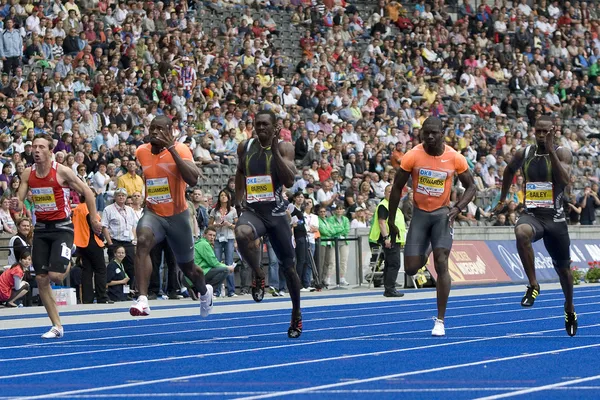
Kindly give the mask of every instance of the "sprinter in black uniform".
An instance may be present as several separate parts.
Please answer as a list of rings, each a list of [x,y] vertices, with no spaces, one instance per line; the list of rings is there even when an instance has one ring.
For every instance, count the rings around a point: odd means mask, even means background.
[[[265,275],[260,266],[260,238],[268,234],[274,251],[283,269],[293,306],[291,324],[288,330],[288,338],[298,338],[302,331],[302,320],[300,306],[300,294],[301,284],[294,265],[295,252],[289,218],[286,213],[287,205],[283,197],[283,187],[293,187],[296,170],[294,163],[294,145],[279,141],[279,131],[276,127],[276,116],[270,111],[260,111],[256,116],[255,123],[257,139],[249,139],[238,146],[239,161],[235,181],[235,193],[236,203],[242,211],[235,228],[235,236],[241,256],[254,271],[254,277],[252,285],[252,297],[258,303],[264,298]]]
[[[552,117],[542,116],[536,121],[535,128],[536,144],[525,147],[516,153],[505,170],[500,201],[495,211],[500,212],[504,206],[503,201],[517,171],[521,168],[524,179],[524,214],[518,219],[515,230],[518,252],[530,284],[520,304],[524,307],[532,306],[540,291],[535,272],[534,252],[531,244],[542,238],[558,275],[565,298],[565,325],[568,335],[575,336],[578,324],[573,302],[573,281],[570,269],[570,240],[563,205],[565,189],[569,182],[572,159],[571,151],[563,147],[555,147],[554,142],[555,132]]]

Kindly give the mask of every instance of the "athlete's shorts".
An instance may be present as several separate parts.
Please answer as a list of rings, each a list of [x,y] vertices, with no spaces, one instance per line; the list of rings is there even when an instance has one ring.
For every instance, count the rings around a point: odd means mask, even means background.
[[[405,256],[421,256],[425,255],[431,242],[432,249],[442,248],[450,250],[453,243],[453,230],[449,225],[449,207],[443,207],[432,212],[424,211],[414,207],[413,214],[408,231],[404,251]]]
[[[270,242],[277,257],[280,262],[284,262],[284,260],[293,260],[295,257],[295,251],[293,241],[293,235],[289,219],[287,215],[279,216],[266,215],[252,210],[245,209],[241,214],[235,226],[248,225],[254,230],[254,240],[261,238],[266,234],[268,234]]]
[[[515,227],[526,224],[532,227],[534,234],[532,242],[543,240],[545,246],[556,267],[570,268],[570,239],[568,231],[568,226],[566,220],[555,222],[551,216],[547,217],[537,217],[531,214],[525,213],[518,218],[518,219]]]
[[[71,260],[74,236],[74,228],[71,220],[65,220],[53,222],[35,222],[32,247],[32,262],[36,275],[44,275],[50,272],[65,273]]]
[[[167,217],[159,216],[145,207],[143,214],[138,223],[137,227],[138,235],[141,228],[148,228],[153,232],[156,245],[166,239],[173,252],[178,264],[184,264],[194,260],[194,243],[193,236],[188,209],[178,214]]]

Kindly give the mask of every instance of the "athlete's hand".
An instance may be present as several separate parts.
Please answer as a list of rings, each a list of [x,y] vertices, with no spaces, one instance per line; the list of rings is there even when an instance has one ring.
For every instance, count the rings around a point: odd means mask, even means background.
[[[455,207],[452,207],[448,215],[449,219],[449,225],[452,226],[457,216],[457,215],[461,213],[461,211],[458,207],[454,206]]]
[[[273,153],[279,154],[279,146],[278,148],[279,140],[279,130],[277,130],[277,132],[274,136],[271,144],[271,148]]]
[[[102,232],[102,225],[100,221],[91,221],[91,227],[95,234],[100,235]]]
[[[397,238],[398,238],[399,232],[398,228],[395,224],[394,222],[388,220],[389,234],[390,240],[389,238],[390,243],[395,243]]]
[[[159,130],[156,137],[155,141],[159,146],[164,148],[168,148],[174,144],[175,139],[171,132],[167,131]]]
[[[553,151],[554,151],[554,129],[550,129],[548,133],[546,134],[545,139],[545,143],[546,151],[550,152]]]

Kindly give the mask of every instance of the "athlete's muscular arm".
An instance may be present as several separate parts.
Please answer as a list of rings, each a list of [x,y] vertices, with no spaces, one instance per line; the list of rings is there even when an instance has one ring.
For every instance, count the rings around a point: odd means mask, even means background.
[[[186,160],[182,159],[174,146],[170,146],[168,150],[172,156],[175,163],[182,176],[183,180],[191,187],[198,185],[198,180],[200,173],[195,163],[191,160]]]
[[[242,201],[245,194],[246,187],[245,184],[245,175],[243,167],[244,162],[243,161],[245,153],[245,148],[248,141],[242,141],[238,146],[237,150],[238,160],[238,164],[235,179],[235,205],[241,207]]]
[[[273,151],[273,158],[278,175],[277,175],[283,185],[287,188],[291,188],[294,184],[296,172],[296,169],[294,161],[294,147],[292,144],[285,142],[278,143],[278,136],[277,134],[273,141],[272,147]]]
[[[475,184],[473,176],[468,169],[466,171],[458,175],[458,177],[462,185],[465,189],[463,195],[459,201],[457,201],[455,205],[449,214],[449,221],[451,225],[458,214],[472,201],[476,194],[477,188]]]
[[[562,147],[555,150],[553,146],[548,150],[551,163],[552,177],[559,183],[566,186],[570,183],[570,177],[572,161],[572,155],[571,151],[567,149]]]
[[[98,220],[95,199],[95,195],[91,188],[85,184],[82,180],[77,177],[72,169],[59,164],[57,171],[58,177],[66,184],[74,190],[81,194],[85,197],[85,201],[89,211],[89,215],[92,229],[96,234],[100,234],[102,231],[102,224]],[[67,198],[65,201],[69,201]]]
[[[522,148],[515,153],[512,158],[510,162],[506,167],[504,173],[502,181],[502,188],[500,196],[500,200],[494,211],[494,212],[498,213],[503,209],[504,205],[504,201],[516,173],[521,167],[523,163],[524,159],[525,152],[525,148]]]
[[[11,199],[11,207],[15,210],[23,210],[23,203],[25,199],[29,189],[28,182],[31,171],[30,167],[24,170],[21,176],[21,183],[17,192],[17,196]]]
[[[395,219],[399,204],[402,191],[407,182],[411,175],[411,173],[401,168],[399,168],[395,176],[393,186],[390,194],[389,205],[389,210],[388,221],[390,240],[391,243],[395,243],[397,237],[399,233],[398,227],[395,224]]]

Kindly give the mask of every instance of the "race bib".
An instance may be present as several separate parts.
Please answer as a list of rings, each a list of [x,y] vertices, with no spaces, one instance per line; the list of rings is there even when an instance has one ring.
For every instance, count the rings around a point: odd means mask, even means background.
[[[168,178],[155,178],[153,179],[147,179],[146,183],[147,193],[146,201],[152,204],[159,204],[172,202],[173,200],[171,196]]]
[[[550,182],[527,182],[525,190],[525,204],[526,208],[553,208],[553,184]]]
[[[55,199],[53,188],[49,187],[43,188],[33,188],[31,189],[34,206],[36,212],[58,211]]]
[[[418,172],[418,175],[416,191],[419,193],[435,197],[440,197],[444,192],[444,188],[448,173],[444,172],[420,168]]]
[[[259,176],[252,176],[246,178],[246,198],[248,203],[265,202],[270,202],[275,201],[275,197],[274,192],[272,178],[270,175],[263,175]]]

